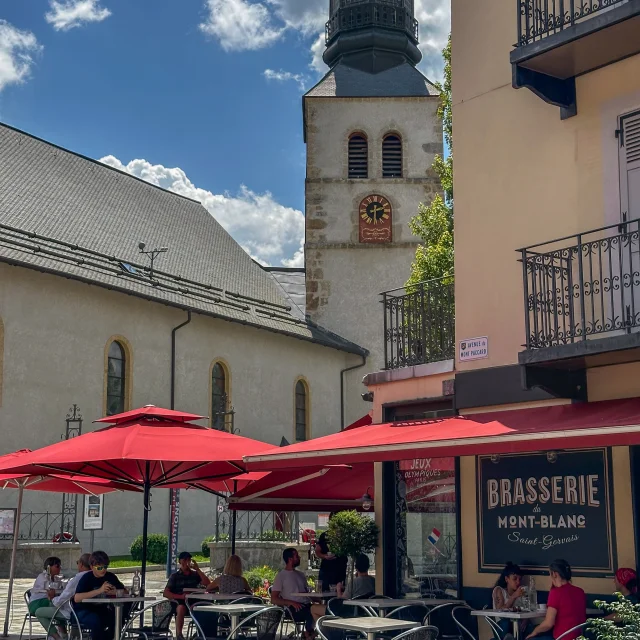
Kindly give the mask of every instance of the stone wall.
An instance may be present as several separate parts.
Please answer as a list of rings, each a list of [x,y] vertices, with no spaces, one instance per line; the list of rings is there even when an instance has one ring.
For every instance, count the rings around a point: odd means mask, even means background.
[[[18,545],[15,578],[34,578],[43,571],[44,562],[47,557],[55,556],[61,559],[62,563],[61,573],[66,576],[75,575],[76,571],[76,561],[83,552],[80,544],[66,543],[62,544],[46,543],[24,543]],[[9,577],[12,548],[12,541],[0,542],[0,578],[5,579]]]
[[[308,555],[309,545],[295,545],[284,542],[238,541],[236,545],[236,554],[241,558],[244,571],[260,566],[270,566],[276,568],[283,566],[282,553],[285,548],[292,547],[297,549],[301,558],[301,564],[300,569],[304,571],[308,570]],[[212,571],[220,570],[224,565],[227,559],[231,554],[231,542],[210,542],[209,546],[210,550],[210,567]]]

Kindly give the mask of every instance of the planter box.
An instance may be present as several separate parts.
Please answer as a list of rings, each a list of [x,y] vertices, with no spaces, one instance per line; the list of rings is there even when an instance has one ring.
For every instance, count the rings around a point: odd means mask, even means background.
[[[244,571],[259,566],[270,566],[277,569],[283,567],[282,552],[287,548],[292,547],[297,549],[301,559],[300,570],[305,571],[309,568],[308,558],[309,544],[299,545],[283,542],[236,541],[236,554],[241,558]],[[210,567],[212,571],[222,570],[226,561],[231,554],[231,542],[209,542],[210,555]]]
[[[34,578],[43,571],[43,565],[46,558],[52,556],[59,557],[62,563],[62,572],[64,576],[76,575],[76,562],[82,553],[82,548],[79,543],[61,543],[43,542],[41,543],[20,543],[17,549],[15,578]],[[12,546],[11,541],[0,542],[0,578],[5,579],[9,577]]]

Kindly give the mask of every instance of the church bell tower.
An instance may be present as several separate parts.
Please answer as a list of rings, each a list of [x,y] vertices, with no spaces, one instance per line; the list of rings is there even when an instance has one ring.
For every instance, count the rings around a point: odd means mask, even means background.
[[[421,201],[427,203],[442,189],[431,168],[436,153],[443,154],[442,124],[437,115],[439,96],[436,89],[415,66],[422,60],[418,44],[419,27],[414,14],[414,0],[330,0],[330,15],[326,27],[326,49],[323,57],[330,69],[323,79],[304,96],[304,131],[307,148],[305,253],[307,292],[307,313],[312,321],[367,348],[371,352],[366,368],[350,373],[351,396],[357,398],[348,414],[361,418],[366,408],[360,397],[362,375],[385,368],[383,314],[379,293],[404,286],[418,245],[408,226]]]

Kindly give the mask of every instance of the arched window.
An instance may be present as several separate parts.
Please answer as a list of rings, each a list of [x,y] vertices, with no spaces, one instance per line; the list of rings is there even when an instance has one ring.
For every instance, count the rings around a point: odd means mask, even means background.
[[[110,416],[124,412],[126,409],[127,399],[126,395],[127,391],[127,362],[125,349],[119,341],[113,340],[109,346],[107,358],[107,382],[106,405],[106,415]]]
[[[295,387],[295,438],[296,442],[306,441],[309,437],[309,396],[307,384],[302,380],[298,380]]]
[[[366,137],[360,133],[355,133],[350,136],[348,146],[348,179],[357,179],[368,178],[368,142]]]
[[[396,134],[389,134],[384,137],[382,145],[382,154],[383,178],[398,178],[402,177],[403,159],[402,140],[400,136]]]
[[[213,364],[211,372],[211,427],[215,429],[230,431],[232,430],[232,413],[229,409],[230,404],[229,399],[229,377],[227,369],[223,363],[218,361]]]

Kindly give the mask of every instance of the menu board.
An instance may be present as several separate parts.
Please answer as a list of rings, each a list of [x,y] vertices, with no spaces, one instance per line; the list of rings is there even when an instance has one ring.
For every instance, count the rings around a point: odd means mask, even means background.
[[[616,566],[610,450],[596,449],[477,457],[477,471],[479,571],[499,572],[509,560],[530,571],[546,572],[550,562],[559,557],[567,560],[577,575],[602,576],[611,574]]]

